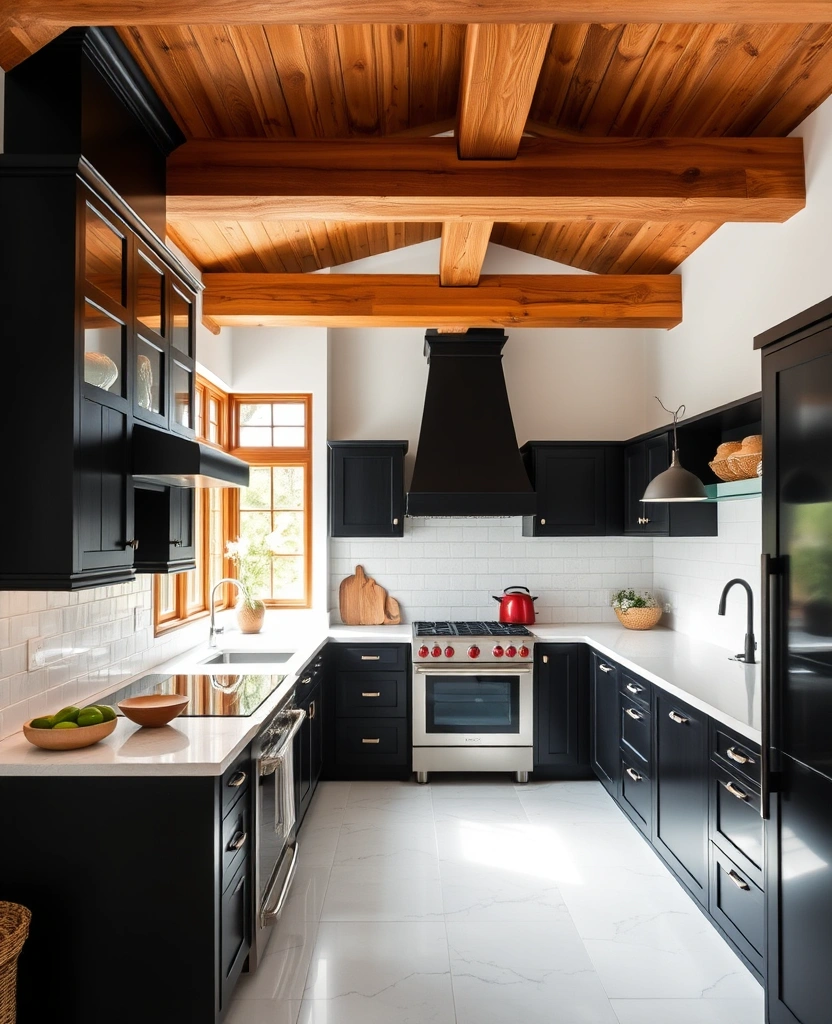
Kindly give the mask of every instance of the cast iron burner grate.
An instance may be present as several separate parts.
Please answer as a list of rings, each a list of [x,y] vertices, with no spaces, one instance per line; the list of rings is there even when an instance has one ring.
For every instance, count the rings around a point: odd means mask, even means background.
[[[458,622],[444,621],[419,621],[414,624],[414,632],[417,637],[436,636],[464,636],[469,637],[492,636],[498,637],[517,636],[529,636],[533,635],[524,625],[477,621],[462,621]]]

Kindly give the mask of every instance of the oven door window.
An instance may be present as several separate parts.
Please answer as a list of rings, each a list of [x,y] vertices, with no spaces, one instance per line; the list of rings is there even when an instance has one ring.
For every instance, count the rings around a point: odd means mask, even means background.
[[[519,734],[519,679],[515,676],[481,676],[467,674],[426,676],[426,729],[427,733],[492,734]]]

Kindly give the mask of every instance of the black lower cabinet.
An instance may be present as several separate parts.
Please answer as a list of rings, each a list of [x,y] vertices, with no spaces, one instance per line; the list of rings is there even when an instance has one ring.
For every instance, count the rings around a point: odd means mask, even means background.
[[[716,925],[732,942],[760,978],[765,972],[765,894],[752,879],[715,845],[710,843],[710,869],[709,912]]]
[[[588,708],[589,697],[587,648],[581,644],[538,644],[535,648],[534,712],[534,771],[536,777],[592,778],[589,761]]]
[[[323,771],[325,752],[324,714],[325,708],[325,652],[319,652],[298,674],[298,682],[295,693],[295,703],[306,715],[295,738],[293,752],[297,827],[300,828],[310,806]]]
[[[0,834],[20,841],[0,843],[0,875],[3,899],[20,903],[32,910],[31,930],[19,961],[17,1018],[20,1024],[57,1020],[70,1024],[180,1024],[187,1021],[214,1024],[222,1019],[251,946],[251,828],[243,835],[251,798],[250,763],[245,754],[221,777],[200,776],[18,777],[0,779]]]
[[[652,829],[652,784],[646,767],[639,759],[622,752],[621,764],[620,805],[622,809],[645,836],[650,837]]]
[[[708,718],[658,688],[655,695],[655,744],[653,842],[667,864],[698,901],[707,904],[708,893]]]
[[[620,769],[618,714],[618,676],[619,668],[613,663],[592,650],[590,658],[590,747],[592,768],[598,778],[609,792],[617,799]]]

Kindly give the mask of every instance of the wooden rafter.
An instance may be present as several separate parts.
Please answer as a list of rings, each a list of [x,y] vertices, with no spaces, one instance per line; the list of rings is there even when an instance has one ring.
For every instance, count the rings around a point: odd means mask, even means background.
[[[182,145],[168,160],[168,216],[170,220],[202,220],[399,222],[584,222],[638,220],[657,222],[744,221],[784,221],[806,205],[802,139],[643,139],[521,140],[515,161],[458,160],[453,138],[397,140],[393,138],[359,140],[195,140]],[[469,242],[461,232],[448,256],[449,264],[465,265],[457,250]]]
[[[224,274],[204,274],[203,312],[222,326],[422,326],[613,327],[671,328],[682,319],[681,278],[677,276],[483,275],[477,288],[441,286],[438,277],[430,275],[330,275]]]

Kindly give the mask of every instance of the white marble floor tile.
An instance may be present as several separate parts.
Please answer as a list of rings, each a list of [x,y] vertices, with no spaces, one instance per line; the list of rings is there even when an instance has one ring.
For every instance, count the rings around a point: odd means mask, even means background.
[[[551,1024],[556,1020],[576,1024],[617,1024],[615,1014],[571,921],[553,923],[518,922],[486,923],[447,923],[457,1024],[504,1024],[520,1020],[525,1024]]]
[[[342,829],[334,859],[334,865],[343,869],[354,869],[357,879],[362,877],[367,880],[387,878],[400,878],[405,881],[414,877],[431,877],[438,878],[439,870],[435,829],[429,825],[409,826],[387,829],[374,826],[346,826]]]
[[[468,862],[448,860],[440,863],[442,892],[446,921],[546,921],[568,919],[569,914],[558,888],[553,881],[515,871],[509,863],[501,867],[476,866]]]
[[[299,838],[302,854],[299,860],[301,866],[314,864],[318,867],[331,865],[341,833],[341,824],[320,827],[316,824],[316,820],[308,817],[303,824]],[[338,814],[344,813],[339,810]]]
[[[513,776],[507,774],[502,778],[496,779],[490,776],[482,778],[476,776],[460,781],[458,776],[452,775],[431,778],[429,785],[425,787],[431,794],[434,799],[514,799],[519,791],[513,782]]]
[[[323,781],[318,784],[310,811],[317,809],[331,810],[345,807],[347,803],[351,789],[354,783],[347,781]]]
[[[526,788],[516,787],[517,796],[530,821],[561,823],[616,823],[621,821],[621,812],[599,783],[572,781],[531,784]]]
[[[367,795],[350,802],[344,811],[342,824],[350,826],[361,825],[385,828],[399,827],[405,825],[432,825],[434,820],[433,807],[429,796],[416,798],[404,797],[400,794],[375,796]]]
[[[259,1000],[239,999],[233,1003],[225,1020],[225,1024],[296,1024],[301,1005],[300,1001],[280,999],[276,1000]]]
[[[453,1024],[455,1020],[446,934],[443,923],[362,923],[322,924],[309,973],[300,1016],[304,1024]]]
[[[748,999],[639,999],[611,1000],[620,1024],[764,1024],[764,999],[762,987],[757,998]]]
[[[437,826],[447,823],[472,822],[483,822],[499,824],[527,823],[528,819],[519,800],[514,795],[510,797],[497,799],[445,798],[433,796],[433,812]]]
[[[334,866],[332,870],[321,916],[323,922],[389,922],[440,921],[443,917],[442,893],[438,873],[407,878],[401,877],[373,877],[372,869]]]
[[[235,991],[235,1000],[252,1000],[265,1001],[298,1000],[302,997],[317,935],[317,925],[311,923],[304,935],[304,941],[288,948],[273,950],[271,938],[265,955],[254,975],[242,974]]]

